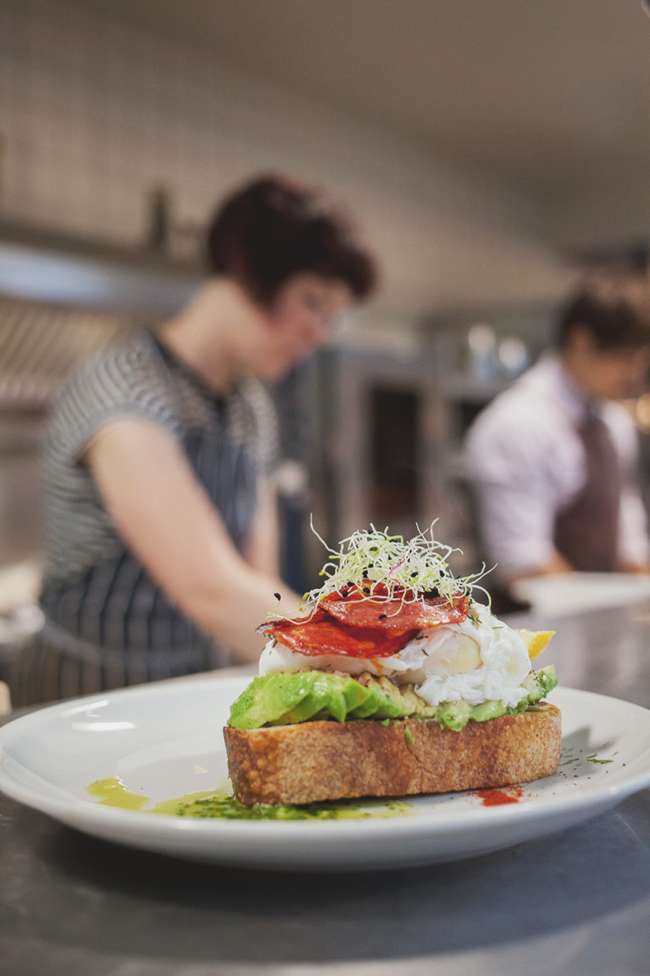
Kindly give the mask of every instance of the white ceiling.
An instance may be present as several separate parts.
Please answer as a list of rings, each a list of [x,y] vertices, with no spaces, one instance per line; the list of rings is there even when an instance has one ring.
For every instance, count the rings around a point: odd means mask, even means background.
[[[128,16],[151,27],[208,44],[232,62],[351,113],[368,118],[418,141],[434,152],[475,167],[534,196],[543,211],[549,204],[549,225],[562,226],[563,197],[569,210],[578,201],[626,190],[626,211],[635,212],[634,187],[645,188],[650,174],[650,20],[637,0],[370,0],[182,0],[111,0],[111,9],[121,6]],[[635,208],[636,230],[650,225],[650,212],[641,216]],[[628,220],[620,219],[620,231],[632,232]],[[607,225],[618,228],[616,214],[607,217]]]

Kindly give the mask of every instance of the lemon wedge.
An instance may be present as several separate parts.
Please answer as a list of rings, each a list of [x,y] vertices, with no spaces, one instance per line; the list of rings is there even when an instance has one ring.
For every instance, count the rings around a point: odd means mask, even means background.
[[[535,658],[543,652],[556,634],[555,630],[543,631],[531,631],[521,628],[519,632],[527,646],[528,654],[531,660]]]

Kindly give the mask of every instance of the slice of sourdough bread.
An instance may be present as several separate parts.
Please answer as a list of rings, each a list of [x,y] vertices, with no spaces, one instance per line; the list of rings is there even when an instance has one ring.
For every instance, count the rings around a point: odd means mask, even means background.
[[[523,713],[482,722],[470,721],[461,732],[441,728],[435,720],[404,719],[385,724],[377,720],[316,721],[244,731],[228,727],[224,731],[230,776],[236,797],[244,804],[299,804],[347,798],[402,796],[504,786],[535,780],[556,772],[560,758],[561,720],[559,708],[545,702]]]

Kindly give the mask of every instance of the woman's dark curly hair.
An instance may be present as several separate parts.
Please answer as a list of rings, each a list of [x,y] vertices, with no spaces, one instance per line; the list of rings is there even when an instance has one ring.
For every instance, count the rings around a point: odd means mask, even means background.
[[[368,298],[376,288],[378,275],[375,259],[357,236],[352,222],[346,213],[334,206],[323,192],[280,176],[268,175],[251,180],[226,199],[213,216],[207,233],[207,262],[211,273],[226,275],[237,280],[256,301],[268,307],[273,301],[279,289],[290,277],[302,273],[312,273],[346,284],[356,299]]]

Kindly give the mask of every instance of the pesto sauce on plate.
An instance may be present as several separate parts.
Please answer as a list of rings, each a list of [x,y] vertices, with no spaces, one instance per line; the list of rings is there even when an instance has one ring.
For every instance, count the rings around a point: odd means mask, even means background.
[[[190,793],[152,805],[148,797],[128,790],[118,777],[96,780],[88,786],[88,792],[103,805],[133,811],[153,814],[207,819],[268,820],[342,820],[383,819],[408,814],[412,808],[407,803],[396,801],[361,804],[357,801],[346,801],[312,804],[301,806],[256,804],[251,807],[244,806],[233,796],[224,792],[206,791]]]

